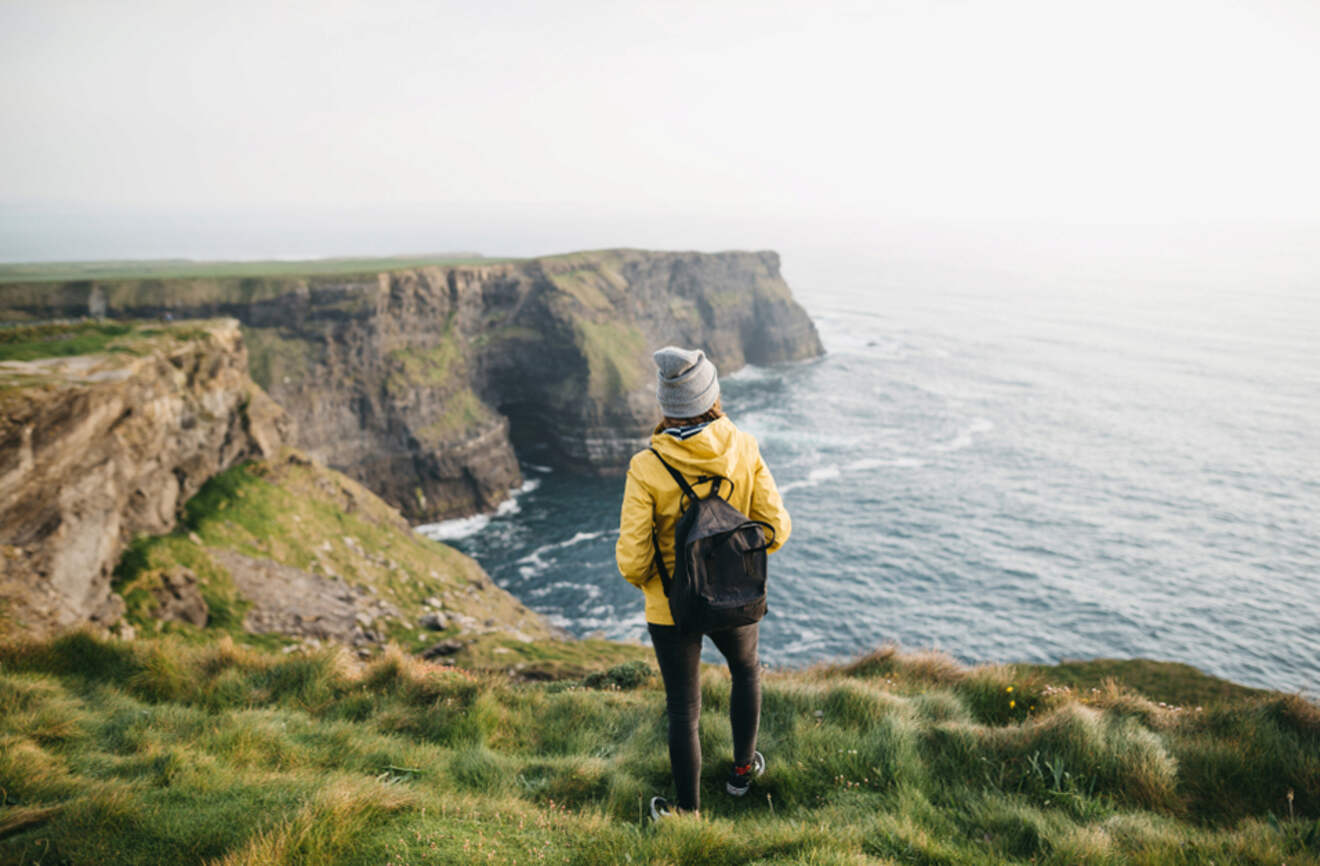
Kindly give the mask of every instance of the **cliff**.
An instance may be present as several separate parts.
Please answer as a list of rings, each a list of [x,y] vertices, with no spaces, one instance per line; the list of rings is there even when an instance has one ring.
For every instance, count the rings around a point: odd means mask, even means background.
[[[0,605],[5,617],[20,627],[37,633],[86,620],[111,624],[122,614],[122,600],[111,592],[110,578],[121,551],[137,532],[166,532],[174,526],[178,507],[211,476],[244,457],[272,453],[292,431],[288,417],[250,379],[239,324],[231,319],[147,328],[120,325],[40,326],[0,330]]]
[[[0,284],[0,319],[16,320],[87,315],[200,317],[221,314],[241,319],[248,344],[253,378],[298,421],[298,443],[307,453],[368,486],[417,523],[491,509],[521,480],[514,447],[535,450],[535,459],[583,472],[619,472],[657,419],[649,353],[667,342],[704,348],[724,374],[745,364],[807,359],[823,351],[814,327],[780,276],[778,256],[773,252],[707,254],[611,250],[499,263],[422,267],[352,274],[263,277],[92,280]]]

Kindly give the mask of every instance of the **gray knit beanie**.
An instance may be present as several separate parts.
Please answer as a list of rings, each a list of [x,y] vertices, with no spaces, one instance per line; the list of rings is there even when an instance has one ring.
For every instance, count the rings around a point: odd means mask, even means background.
[[[658,368],[658,382],[657,395],[660,406],[666,417],[680,419],[696,417],[708,411],[719,397],[720,390],[715,367],[701,350],[691,350],[668,346],[654,352],[653,358]]]

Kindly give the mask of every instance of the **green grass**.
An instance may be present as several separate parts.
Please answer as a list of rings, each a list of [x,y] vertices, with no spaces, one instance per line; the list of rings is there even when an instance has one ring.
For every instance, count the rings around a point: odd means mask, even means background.
[[[166,279],[358,274],[430,266],[481,265],[512,261],[506,258],[487,258],[475,253],[458,253],[414,256],[242,261],[136,260],[12,263],[0,264],[0,283],[122,279]]]
[[[962,669],[942,657],[877,654],[861,663],[765,675],[760,746],[770,759],[767,772],[741,801],[718,793],[730,754],[727,675],[715,667],[703,671],[703,814],[654,827],[641,817],[647,797],[670,791],[662,689],[649,665],[621,665],[597,677],[534,684],[427,663],[395,650],[363,666],[338,649],[278,656],[239,646],[229,639],[197,646],[172,638],[122,643],[75,630],[51,640],[0,644],[0,861],[18,863],[411,864],[434,863],[1034,863],[1071,864],[1320,863],[1320,710],[1296,697],[1275,694],[1222,700],[1201,710],[1164,708],[1112,682],[1095,693],[1052,685],[1047,671],[1002,667]]]
[[[407,346],[388,351],[387,357],[391,363],[391,369],[387,377],[386,387],[389,391],[404,394],[410,393],[417,385],[441,387],[451,383],[455,377],[455,371],[462,369],[464,362],[463,351],[451,319],[437,343],[427,348]]]
[[[643,384],[647,378],[646,339],[635,325],[605,321],[599,323],[579,318],[574,323],[581,349],[588,362],[589,390],[593,398],[602,402],[619,398]]]
[[[43,324],[0,328],[0,361],[29,361],[43,358],[76,356],[114,351],[132,352],[137,337],[154,336],[163,332],[160,328],[143,327],[129,322],[88,322]]]
[[[573,297],[588,309],[600,312],[608,312],[613,310],[613,303],[602,288],[611,286],[610,282],[594,268],[579,268],[569,271],[549,274],[549,278],[556,287]]]

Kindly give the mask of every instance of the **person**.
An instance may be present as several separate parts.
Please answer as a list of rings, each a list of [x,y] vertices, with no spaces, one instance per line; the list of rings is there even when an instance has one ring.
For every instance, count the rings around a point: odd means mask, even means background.
[[[701,754],[698,733],[701,699],[699,672],[703,635],[683,633],[675,625],[656,560],[653,532],[669,574],[673,574],[675,525],[684,505],[681,489],[649,448],[632,456],[626,478],[615,557],[622,576],[644,592],[646,619],[666,693],[669,753],[677,795],[675,804],[658,795],[651,800],[651,817],[658,819],[679,812],[698,813]],[[702,351],[668,346],[653,353],[658,375],[657,397],[664,417],[651,436],[650,446],[691,483],[703,476],[722,475],[734,484],[720,484],[719,493],[751,519],[767,522],[775,530],[769,552],[775,551],[789,538],[791,522],[771,474],[761,456],[756,438],[738,428],[722,411],[716,368]],[[730,716],[734,753],[725,791],[741,797],[765,768],[764,756],[756,750],[761,698],[757,650],[758,622],[708,634],[727,662],[731,677]],[[708,495],[705,481],[696,485],[698,495]]]

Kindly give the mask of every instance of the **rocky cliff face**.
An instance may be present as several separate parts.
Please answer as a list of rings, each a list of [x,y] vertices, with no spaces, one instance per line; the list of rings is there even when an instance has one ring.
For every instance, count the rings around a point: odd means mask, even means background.
[[[225,280],[138,280],[0,286],[0,319],[102,314],[114,317],[231,315],[243,321],[254,379],[298,421],[299,445],[315,458],[365,484],[418,523],[493,508],[521,480],[513,446],[537,449],[535,459],[595,473],[620,471],[657,419],[650,351],[670,343],[704,348],[723,374],[747,364],[804,359],[822,353],[814,327],[781,278],[776,253],[671,253],[613,250],[478,266],[436,267],[357,275]]]
[[[291,420],[247,375],[248,360],[238,322],[233,319],[185,323],[123,333],[97,354],[0,361],[0,609],[13,626],[37,633],[82,621],[115,622],[124,604],[110,589],[111,574],[126,543],[138,532],[161,533],[173,528],[179,506],[212,475],[244,457],[273,453],[292,432]],[[85,339],[74,329],[61,339]]]

